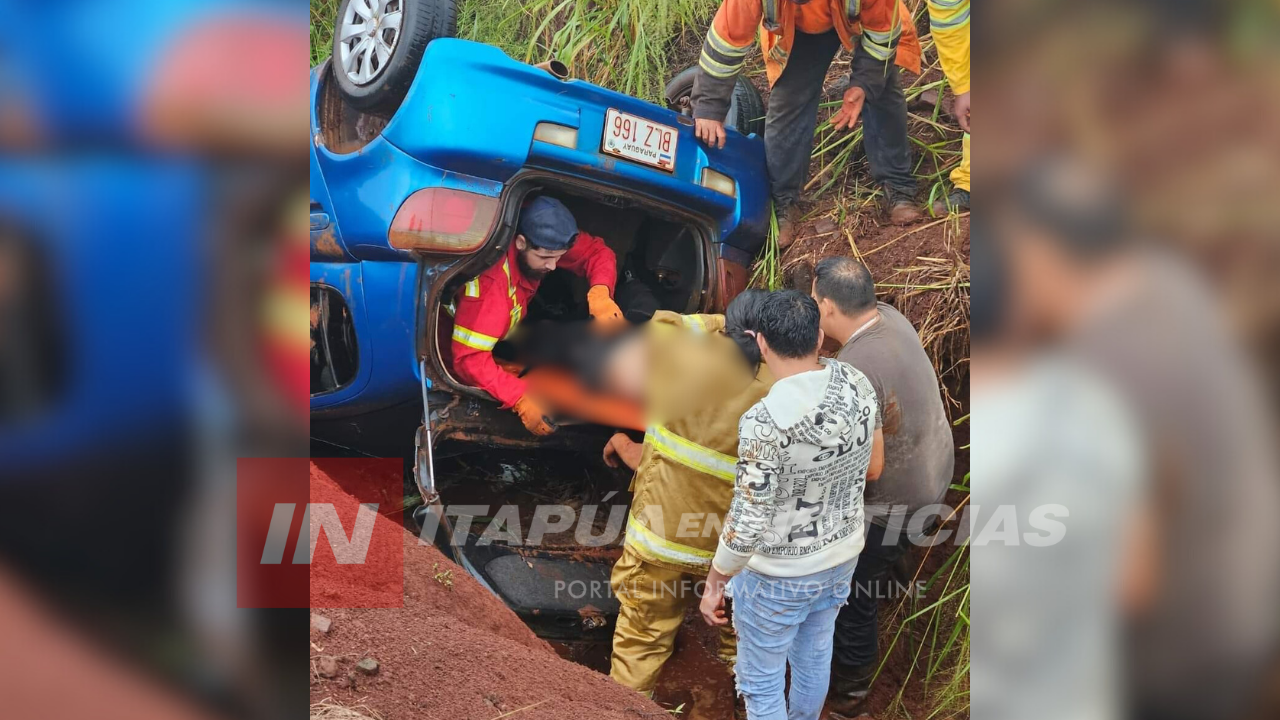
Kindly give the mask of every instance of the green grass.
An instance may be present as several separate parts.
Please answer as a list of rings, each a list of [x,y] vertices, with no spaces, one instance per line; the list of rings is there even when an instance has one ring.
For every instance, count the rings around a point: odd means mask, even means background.
[[[574,76],[651,101],[661,101],[665,81],[679,69],[670,67],[671,47],[686,30],[700,33],[717,5],[716,0],[461,0],[458,36],[496,45],[518,60],[534,63],[553,57],[565,63]]]
[[[568,65],[574,77],[661,104],[664,83],[688,63],[695,62],[698,44],[720,0],[459,0],[457,37],[496,45],[518,60],[536,63],[553,56]],[[958,549],[926,582],[928,600],[918,600],[900,610],[901,621],[890,648],[904,642],[913,659],[913,682],[923,683],[929,702],[927,718],[949,718],[968,714],[969,590],[969,552],[967,547]],[[862,147],[863,124],[851,131],[835,132],[825,120],[816,128],[812,155],[815,169],[805,190],[809,200],[818,202],[813,215],[832,213],[839,220],[871,209],[881,193],[872,181]],[[915,172],[930,201],[947,197],[949,172],[960,161],[961,133],[942,119],[941,99],[926,112],[914,111],[909,121],[917,162]],[[330,55],[334,22],[340,0],[311,0],[311,65],[317,64]],[[782,256],[777,245],[777,219],[772,212],[766,244],[752,271],[750,286],[772,289],[782,287]],[[924,37],[924,73],[903,89],[909,103],[915,103],[926,92],[934,91],[943,98],[946,80],[939,78],[937,59],[930,38]],[[758,53],[747,68],[748,77],[762,84]],[[911,285],[911,291],[933,291],[933,282]],[[924,2],[918,4],[917,26],[926,11]],[[834,108],[839,102],[824,103],[823,108]]]
[[[776,213],[771,207],[769,229],[764,246],[754,266],[748,286],[773,291],[779,289],[782,285],[781,268],[781,254],[778,241],[778,225]]]
[[[339,0],[310,0],[311,66],[317,65],[330,55],[332,48],[332,37]]]
[[[681,68],[670,67],[671,49],[687,29],[699,38],[717,5],[717,0],[459,0],[457,36],[498,46],[514,58],[535,64],[553,56],[568,65],[573,76],[648,100],[661,102],[664,83]],[[311,0],[311,63],[316,65],[330,54],[333,28],[339,0]]]
[[[887,627],[896,627],[876,674],[877,679],[897,647],[902,644],[912,660],[888,710],[891,715],[910,716],[903,703],[903,697],[913,676],[922,684],[927,713],[922,716],[923,720],[968,718],[970,710],[969,681],[971,624],[970,547],[968,538],[924,581],[923,592],[905,600],[887,623]],[[966,473],[961,483],[952,483],[948,489],[962,494],[954,509],[955,517],[962,517],[964,507],[971,499],[971,474]],[[957,426],[970,420],[967,414],[952,422]],[[930,551],[946,551],[946,544]],[[925,570],[923,560],[917,574]]]

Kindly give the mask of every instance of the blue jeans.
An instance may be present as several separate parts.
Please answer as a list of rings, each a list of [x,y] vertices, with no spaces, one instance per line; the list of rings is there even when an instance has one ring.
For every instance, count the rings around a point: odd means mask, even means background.
[[[733,623],[738,636],[738,653],[736,671],[738,692],[744,697],[749,720],[818,720],[828,689],[835,622],[839,609],[850,596],[850,583],[856,564],[856,560],[812,575],[793,578],[777,578],[745,570],[731,580],[730,589],[733,600]],[[791,686],[789,696],[784,700],[786,665],[791,665]]]

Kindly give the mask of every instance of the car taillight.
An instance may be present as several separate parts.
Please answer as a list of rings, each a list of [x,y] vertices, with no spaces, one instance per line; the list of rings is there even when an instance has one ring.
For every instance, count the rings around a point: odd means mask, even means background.
[[[138,117],[147,140],[170,148],[249,151],[288,156],[300,154],[306,147],[297,140],[307,134],[306,115],[298,111],[308,103],[309,83],[293,66],[303,52],[298,19],[269,12],[243,11],[209,19],[178,32],[161,56],[152,63],[153,73],[144,89]]]
[[[700,184],[707,188],[721,193],[731,197],[736,197],[736,183],[731,177],[710,168],[704,168],[702,172]]]
[[[449,254],[463,254],[473,252],[483,246],[494,229],[500,210],[500,199],[468,192],[444,188],[427,188],[414,193],[400,206],[389,231],[389,241],[392,248]]]
[[[577,142],[577,130],[569,127],[547,122],[540,122],[535,127],[534,140],[545,142],[567,148],[572,149],[576,148]]]

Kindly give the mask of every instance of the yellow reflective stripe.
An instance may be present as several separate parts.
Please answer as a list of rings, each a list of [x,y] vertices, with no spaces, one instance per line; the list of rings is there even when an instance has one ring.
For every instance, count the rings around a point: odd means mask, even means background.
[[[888,46],[901,35],[901,27],[896,27],[886,32],[874,31],[863,27],[864,37],[868,37],[876,43],[883,46]]]
[[[704,50],[700,55],[699,66],[706,72],[713,77],[724,78],[730,77],[737,73],[741,66],[741,62],[733,66],[723,64],[715,60]]]
[[[887,61],[894,55],[894,48],[889,48],[883,47],[877,44],[867,36],[865,34],[861,42],[863,49],[876,60]]]
[[[517,297],[515,285],[512,281],[508,260],[504,259],[502,267],[508,283],[508,294],[513,300]]]
[[[464,287],[464,293],[466,297],[477,298],[480,296],[480,286],[477,278],[474,278],[467,282]]]
[[[519,303],[516,288],[511,276],[508,259],[504,259],[502,266],[503,271],[508,283],[508,294],[512,304],[510,312],[510,323],[507,331],[504,337],[508,336],[512,333],[522,317],[522,308]]]
[[[673,542],[662,538],[639,522],[629,512],[626,539],[626,543],[634,545],[654,558],[687,565],[705,565],[713,558],[714,553]]]
[[[933,14],[930,15],[930,26],[932,31],[949,30],[964,26],[969,23],[971,18],[970,11],[970,6],[966,5],[960,12],[951,17],[943,19]]]
[[[653,425],[648,428],[645,439],[660,454],[685,466],[733,484],[736,476],[736,458],[702,446],[673,433],[661,425]]]
[[[707,328],[705,323],[701,316],[697,315],[683,315],[681,318],[682,323],[685,327],[701,332],[706,332]]]
[[[500,339],[459,326],[455,325],[452,336],[453,340],[472,348],[483,351],[491,351]]]
[[[729,43],[720,36],[712,24],[709,30],[707,38],[713,48],[717,51],[726,56],[733,57],[744,56],[751,49],[751,42],[743,46],[735,46]]]

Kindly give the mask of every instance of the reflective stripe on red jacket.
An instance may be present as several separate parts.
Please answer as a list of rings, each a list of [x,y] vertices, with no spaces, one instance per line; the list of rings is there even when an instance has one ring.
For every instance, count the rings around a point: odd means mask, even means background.
[[[529,301],[536,292],[540,281],[527,278],[520,270],[515,243],[512,242],[504,258],[464,285],[455,297],[454,324],[451,336],[452,367],[458,380],[486,391],[508,409],[526,393],[525,381],[499,368],[490,353],[497,342],[509,335],[526,313]],[[570,250],[561,257],[556,266],[586,278],[591,286],[605,285],[613,295],[617,275],[615,254],[602,239],[580,231]]]

